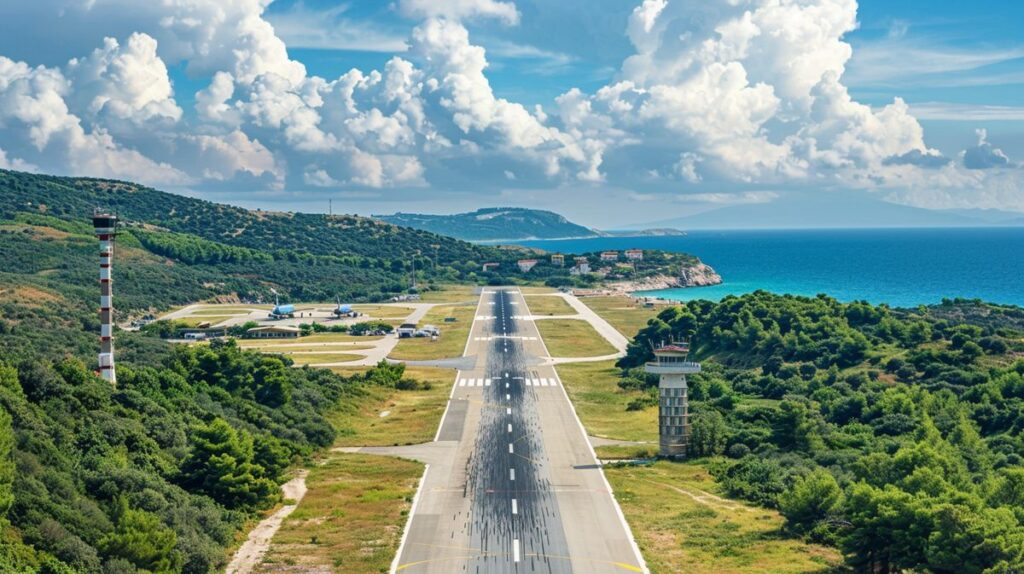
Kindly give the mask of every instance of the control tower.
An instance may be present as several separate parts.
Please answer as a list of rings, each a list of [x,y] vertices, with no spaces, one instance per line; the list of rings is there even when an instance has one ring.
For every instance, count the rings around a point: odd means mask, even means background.
[[[100,271],[99,275],[100,289],[100,313],[101,331],[100,335],[101,347],[98,359],[99,372],[102,378],[112,384],[116,384],[116,375],[114,358],[113,339],[112,271],[112,264],[114,240],[117,233],[117,216],[100,209],[96,209],[92,218],[95,231],[100,243]]]
[[[653,349],[656,360],[645,365],[645,372],[660,375],[659,386],[659,416],[660,456],[670,458],[685,458],[690,432],[688,401],[688,392],[686,375],[700,373],[701,365],[687,360],[689,349],[688,344],[677,343]]]

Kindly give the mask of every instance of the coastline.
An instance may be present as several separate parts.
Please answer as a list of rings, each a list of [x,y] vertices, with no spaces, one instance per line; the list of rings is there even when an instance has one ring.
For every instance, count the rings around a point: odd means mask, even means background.
[[[610,294],[638,298],[634,293],[719,285],[723,283],[722,277],[710,266],[702,262],[696,265],[682,268],[678,276],[672,276],[663,274],[632,281],[622,281],[606,283],[604,287]]]

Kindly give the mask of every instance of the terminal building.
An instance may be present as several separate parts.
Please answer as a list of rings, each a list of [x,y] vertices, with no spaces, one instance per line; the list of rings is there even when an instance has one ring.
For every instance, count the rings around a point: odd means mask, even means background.
[[[654,349],[655,361],[649,362],[645,365],[645,372],[659,375],[659,455],[668,458],[685,458],[690,432],[688,404],[688,391],[686,375],[699,373],[701,368],[700,364],[688,360],[689,345],[676,343]]]

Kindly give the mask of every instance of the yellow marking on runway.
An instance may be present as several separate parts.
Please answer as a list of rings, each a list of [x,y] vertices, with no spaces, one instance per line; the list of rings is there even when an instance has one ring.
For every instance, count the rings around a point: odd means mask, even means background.
[[[435,558],[400,564],[395,570],[399,571],[434,562],[492,557],[509,557],[511,553],[485,552],[475,548],[436,545],[432,544],[414,542],[410,544],[434,548],[447,549],[463,552],[469,552],[469,555],[460,555]],[[575,558],[577,560],[614,566],[632,572],[642,572],[642,568],[626,563],[585,558]],[[571,561],[575,559],[569,556],[538,553],[524,553],[523,557],[545,558]]]

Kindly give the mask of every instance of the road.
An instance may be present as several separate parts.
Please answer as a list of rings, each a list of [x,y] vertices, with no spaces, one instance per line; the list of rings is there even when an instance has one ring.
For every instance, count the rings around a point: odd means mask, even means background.
[[[553,367],[542,363],[548,353],[521,294],[515,289],[489,288],[482,293],[464,355],[476,359],[473,367],[459,372],[435,442],[424,446],[422,458],[429,461],[392,571],[407,573],[601,573],[646,572],[646,568],[581,425]]]

